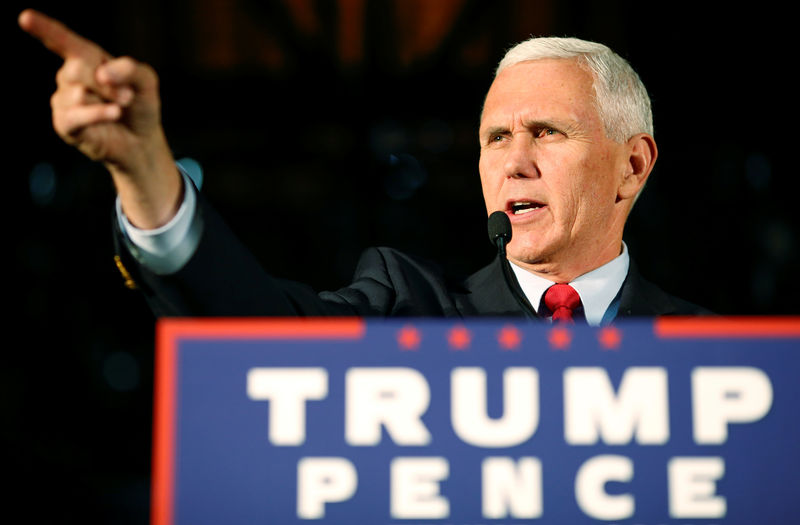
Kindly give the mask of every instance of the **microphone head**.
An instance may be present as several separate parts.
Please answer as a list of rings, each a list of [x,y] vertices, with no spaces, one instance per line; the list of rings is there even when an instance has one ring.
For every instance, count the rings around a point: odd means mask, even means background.
[[[502,211],[495,211],[488,217],[488,234],[491,242],[499,247],[497,248],[504,247],[511,240],[512,234],[512,229],[510,221],[506,213]]]

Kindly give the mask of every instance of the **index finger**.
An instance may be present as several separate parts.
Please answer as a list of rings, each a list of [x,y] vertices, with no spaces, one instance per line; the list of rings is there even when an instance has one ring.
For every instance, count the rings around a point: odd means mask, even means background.
[[[97,57],[98,62],[110,57],[101,47],[77,34],[58,21],[32,9],[27,9],[19,15],[18,22],[21,28],[39,40],[49,49],[65,59],[73,57],[90,58]]]

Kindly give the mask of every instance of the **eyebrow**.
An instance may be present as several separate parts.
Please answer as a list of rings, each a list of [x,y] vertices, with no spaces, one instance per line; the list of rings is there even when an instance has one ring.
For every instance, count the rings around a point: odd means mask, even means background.
[[[522,125],[527,129],[533,129],[550,128],[565,131],[571,130],[580,126],[580,122],[576,120],[570,119],[560,120],[562,119],[534,119],[530,120],[525,120]]]
[[[523,127],[526,129],[533,129],[550,128],[565,131],[565,130],[574,129],[578,124],[577,122],[542,119],[532,119],[523,121]],[[501,134],[509,133],[509,126],[500,125],[498,126],[492,126],[480,133],[480,138]]]
[[[498,134],[503,134],[509,132],[508,127],[504,126],[493,126],[479,133],[481,137],[497,135]]]

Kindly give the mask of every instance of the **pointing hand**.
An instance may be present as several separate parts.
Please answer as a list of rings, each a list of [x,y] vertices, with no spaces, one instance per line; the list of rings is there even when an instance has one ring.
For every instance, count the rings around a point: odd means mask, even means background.
[[[129,220],[138,226],[145,228],[157,227],[172,218],[179,199],[181,183],[161,125],[157,74],[152,68],[129,57],[113,57],[99,46],[75,33],[58,21],[31,9],[22,12],[19,17],[20,27],[39,40],[49,49],[65,60],[56,75],[57,88],[51,99],[53,127],[59,136],[91,159],[103,162],[111,173]]]

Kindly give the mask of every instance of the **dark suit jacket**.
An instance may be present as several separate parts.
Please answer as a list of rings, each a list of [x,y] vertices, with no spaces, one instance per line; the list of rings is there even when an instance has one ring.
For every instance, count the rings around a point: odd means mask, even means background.
[[[437,266],[389,248],[372,248],[364,252],[357,267],[352,284],[337,291],[317,293],[305,285],[272,277],[239,242],[212,208],[199,195],[198,212],[203,223],[203,232],[197,251],[182,269],[172,275],[158,276],[138,264],[130,252],[122,248],[125,244],[122,234],[116,229],[118,253],[157,316],[363,316],[470,317],[481,316],[504,317],[536,317],[536,313],[517,298],[522,294],[512,272],[504,271],[505,260],[497,258],[487,266],[464,280],[450,281]],[[692,304],[669,295],[642,278],[632,260],[629,273],[621,290],[618,316],[696,315],[708,312]]]

